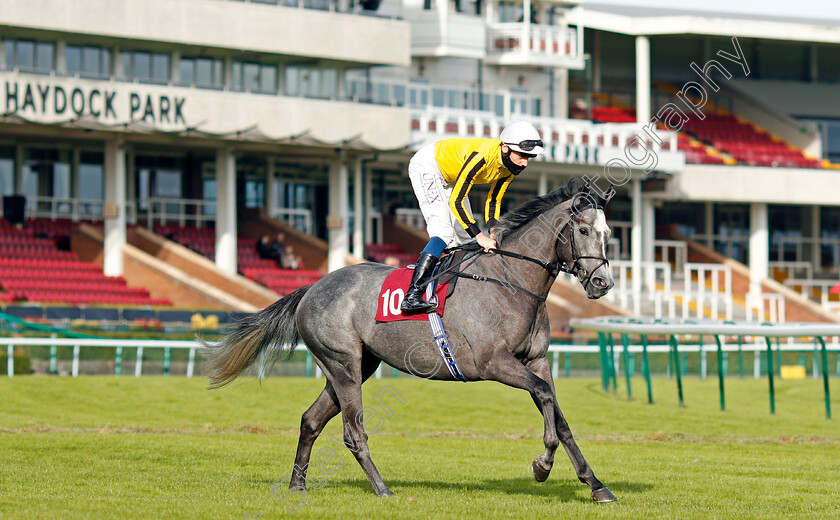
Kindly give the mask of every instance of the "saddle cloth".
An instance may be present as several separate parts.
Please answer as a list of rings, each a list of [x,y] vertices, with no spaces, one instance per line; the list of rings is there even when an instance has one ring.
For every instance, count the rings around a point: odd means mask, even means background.
[[[410,284],[414,269],[408,268],[403,268],[395,270],[387,276],[381,287],[378,299],[377,312],[375,320],[379,322],[387,322],[405,320],[416,320],[427,321],[428,317],[426,313],[404,316],[400,310],[400,306]],[[448,284],[440,284],[435,287],[435,293],[438,299],[438,306],[435,312],[442,316],[443,312]]]

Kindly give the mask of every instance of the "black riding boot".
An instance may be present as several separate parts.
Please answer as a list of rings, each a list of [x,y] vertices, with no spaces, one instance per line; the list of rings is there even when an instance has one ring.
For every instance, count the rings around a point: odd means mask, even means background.
[[[402,314],[407,315],[432,312],[437,308],[437,304],[424,301],[423,297],[426,287],[438,258],[428,253],[423,252],[420,256],[416,264],[409,289],[400,307]]]

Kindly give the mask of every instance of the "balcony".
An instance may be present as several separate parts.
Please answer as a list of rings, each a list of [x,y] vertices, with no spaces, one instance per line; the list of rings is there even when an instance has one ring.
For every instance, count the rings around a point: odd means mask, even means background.
[[[486,24],[484,19],[471,15],[447,12],[443,16],[437,11],[413,9],[407,9],[404,14],[405,20],[411,24],[411,54],[415,57],[456,57],[480,59],[485,58]]]
[[[657,130],[656,135],[662,143],[653,142],[636,123],[619,123],[597,124],[588,121],[526,116],[538,128],[546,145],[545,161],[559,163],[605,165],[614,159],[625,160],[628,149],[637,157],[643,156],[636,145],[636,139],[643,138],[646,146],[656,157],[657,163],[654,169],[658,171],[675,172],[685,168],[684,154],[677,149],[677,133]],[[411,115],[412,142],[417,143],[416,148],[449,137],[497,138],[507,119],[486,112],[450,109],[429,108],[424,110],[412,110]]]
[[[544,67],[549,66],[581,70],[585,67],[580,38],[577,29],[572,27],[521,23],[498,23],[488,25],[487,34],[486,60],[488,64]]]
[[[404,66],[410,64],[409,26],[404,21],[303,8],[314,0],[288,1],[301,7],[290,7],[259,2],[170,0],[72,0],[39,0],[35,5],[29,0],[3,0],[0,12],[0,27],[21,28],[60,34],[91,35],[129,42],[131,47],[138,42],[158,42],[176,46],[191,46],[198,51],[205,49],[233,49],[237,51],[317,58],[364,65],[393,65]]]

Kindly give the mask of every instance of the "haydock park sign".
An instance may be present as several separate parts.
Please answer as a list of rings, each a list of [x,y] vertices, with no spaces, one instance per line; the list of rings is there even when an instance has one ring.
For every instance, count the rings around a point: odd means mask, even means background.
[[[188,98],[167,92],[166,87],[131,83],[118,83],[107,81],[47,78],[35,75],[26,75],[33,79],[23,79],[23,75],[16,74],[2,82],[0,112],[7,115],[15,114],[29,120],[48,123],[58,123],[81,117],[88,117],[104,124],[115,124],[141,122],[165,128],[187,127],[186,107]]]

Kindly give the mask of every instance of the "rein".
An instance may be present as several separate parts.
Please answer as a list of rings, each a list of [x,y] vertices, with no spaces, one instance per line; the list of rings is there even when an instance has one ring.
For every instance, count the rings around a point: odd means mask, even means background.
[[[556,277],[561,272],[580,278],[580,272],[586,278],[581,282],[584,287],[589,283],[593,274],[604,265],[609,265],[609,261],[604,257],[591,256],[578,254],[573,228],[569,235],[573,262],[571,266],[564,262],[547,262],[525,255],[502,249],[493,249],[493,254],[531,262],[549,271],[552,277]],[[517,290],[526,294],[539,302],[545,302],[547,298],[536,294],[525,288],[515,284],[478,274],[469,274],[455,268],[471,260],[465,267],[469,266],[477,259],[479,254],[489,254],[480,249],[468,254],[456,264],[448,266],[441,272],[437,273],[430,278],[430,282],[435,282],[445,275],[449,275],[477,281],[494,283]],[[583,259],[600,260],[600,264],[590,272],[583,268],[579,261]],[[554,249],[556,252],[562,235],[569,226],[569,221],[567,221],[556,236]],[[465,246],[457,246],[453,250],[468,250],[477,246],[473,244]]]

